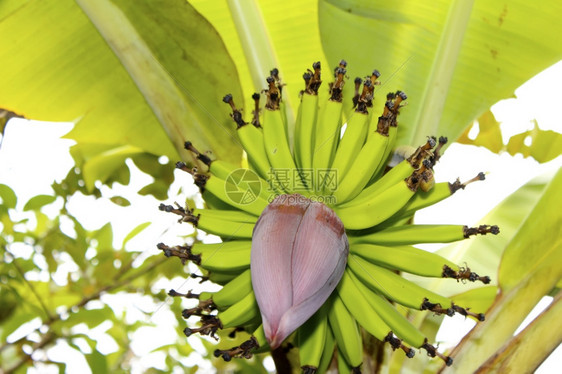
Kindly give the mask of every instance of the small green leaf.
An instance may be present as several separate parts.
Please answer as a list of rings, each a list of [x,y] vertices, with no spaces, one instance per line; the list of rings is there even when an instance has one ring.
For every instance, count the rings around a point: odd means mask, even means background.
[[[468,127],[462,135],[456,140],[460,143],[486,147],[493,152],[498,153],[505,151],[512,155],[521,154],[525,157],[532,157],[539,162],[543,163],[552,160],[562,154],[562,134],[549,130],[541,130],[535,120],[533,130],[514,135],[509,139],[507,144],[503,144],[502,136],[500,128],[500,123],[496,121],[491,111],[486,111],[478,120],[479,132],[474,140],[470,139],[468,135],[472,128]]]
[[[17,203],[17,199],[16,195],[12,189],[8,186],[4,184],[0,184],[0,197],[2,200],[2,205],[6,206],[8,208],[14,209]]]
[[[135,227],[132,231],[128,233],[124,239],[122,244],[122,248],[124,248],[127,242],[137,235],[141,232],[151,224],[151,222],[144,222]]]
[[[161,180],[156,180],[155,182],[147,185],[142,188],[138,191],[138,194],[143,196],[150,195],[154,196],[157,200],[166,200],[168,196],[168,192],[169,184],[159,181]]]
[[[107,181],[111,175],[123,168],[125,160],[130,157],[143,151],[138,148],[130,146],[122,146],[101,153],[87,160],[83,166],[83,175],[88,191],[92,191],[94,188],[94,183],[98,180],[103,183]]]
[[[111,201],[115,204],[122,207],[126,207],[131,205],[130,201],[125,198],[121,196],[114,196],[110,198],[110,202]]]
[[[109,369],[105,355],[104,355],[97,351],[94,351],[90,354],[86,354],[85,357],[93,373],[99,373],[101,374],[108,373]]]
[[[36,313],[27,311],[20,309],[17,313],[13,314],[6,320],[2,322],[0,329],[0,340],[4,342],[6,341],[6,338],[21,326],[35,318],[44,317]]]
[[[481,115],[478,119],[479,132],[474,140],[471,139],[467,136],[473,127],[467,127],[465,131],[456,141],[463,144],[468,144],[486,147],[493,152],[498,153],[504,149],[504,145],[502,139],[500,124],[495,118],[492,112],[488,110]]]
[[[515,135],[510,138],[506,147],[507,152],[512,155],[520,153],[525,157],[531,156],[536,160],[542,163],[552,160],[562,154],[562,134],[549,130],[540,130],[537,122],[534,120],[534,129],[520,134]],[[528,140],[529,145],[525,144]]]
[[[99,309],[87,309],[81,308],[78,312],[70,314],[68,319],[64,321],[66,325],[70,326],[74,326],[81,323],[85,323],[89,328],[93,328],[97,326],[103,322],[107,320],[112,320],[114,317],[113,311],[106,304],[103,308]]]
[[[56,196],[46,195],[39,195],[32,197],[25,205],[23,209],[25,211],[33,210],[37,210],[46,205],[50,204],[56,200]]]
[[[93,233],[92,238],[97,240],[98,243],[97,247],[98,253],[109,251],[113,251],[113,231],[111,223],[107,223],[99,229]]]

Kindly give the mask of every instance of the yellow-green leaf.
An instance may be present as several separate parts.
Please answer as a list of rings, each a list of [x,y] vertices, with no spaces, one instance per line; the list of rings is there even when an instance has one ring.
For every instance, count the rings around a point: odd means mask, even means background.
[[[320,0],[319,5],[319,20],[323,46],[330,65],[344,57],[349,61],[348,73],[351,77],[368,75],[375,67],[381,71],[382,87],[375,96],[381,104],[388,91],[402,90],[409,95],[409,105],[401,111],[398,144],[420,145],[428,135],[443,135],[452,140],[457,138],[472,121],[498,101],[511,96],[516,88],[536,74],[562,58],[562,45],[559,41],[562,27],[559,16],[562,12],[562,3],[557,0],[548,0],[531,3],[525,0],[493,1],[462,1],[440,0],[429,2],[406,0],[399,3],[364,0]]]
[[[562,134],[551,130],[541,130],[535,120],[534,123],[534,129],[520,134],[515,135],[510,138],[506,147],[507,152],[512,155],[520,153],[525,157],[532,157],[541,163],[549,161],[561,155],[562,153]]]
[[[562,186],[562,170],[559,171],[545,189],[540,199],[522,224],[505,249],[500,267],[499,276],[500,293],[486,317],[486,323],[478,324],[452,353],[456,358],[456,373],[471,373],[496,352],[513,333],[541,298],[552,290],[562,277],[562,236],[560,231],[562,226],[562,214],[560,210],[559,197]],[[562,332],[557,329],[557,337],[561,338]]]
[[[533,129],[510,137],[507,144],[503,143],[500,125],[495,118],[491,111],[487,111],[478,118],[479,131],[475,139],[470,139],[468,135],[473,128],[469,126],[457,140],[460,143],[486,147],[493,152],[498,153],[506,150],[511,156],[519,153],[526,157],[532,157],[541,163],[550,161],[562,154],[562,134],[551,130],[541,130],[535,119]]]
[[[181,148],[187,136],[203,150],[213,150],[217,156],[238,162],[242,151],[235,140],[226,105],[221,102],[222,95],[229,92],[241,96],[236,70],[222,42],[210,24],[183,0],[161,1],[80,1],[80,6],[70,0],[6,0],[0,6],[0,34],[4,36],[0,59],[0,84],[3,88],[0,93],[0,107],[22,114],[27,118],[55,121],[79,121],[69,136],[81,143],[109,144],[113,146],[128,145],[156,155],[164,154],[173,159],[190,157]]]

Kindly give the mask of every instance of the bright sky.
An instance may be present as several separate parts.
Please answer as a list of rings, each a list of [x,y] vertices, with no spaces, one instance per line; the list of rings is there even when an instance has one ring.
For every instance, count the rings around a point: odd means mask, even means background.
[[[488,172],[486,181],[473,184],[465,190],[457,193],[444,204],[429,208],[417,216],[417,222],[474,224],[502,199],[532,178],[545,172],[555,170],[562,166],[562,157],[543,165],[519,155],[513,157],[507,154],[495,155],[485,149],[452,144],[435,169],[436,181],[468,180],[481,171]],[[12,120],[7,128],[0,150],[0,182],[9,185],[17,192],[19,209],[30,198],[38,194],[51,194],[51,182],[62,180],[73,163],[68,151],[73,142],[59,138],[73,126],[69,124],[48,124],[22,120]],[[110,219],[115,230],[115,245],[119,247],[126,234],[141,222],[152,222],[151,226],[126,245],[128,249],[151,254],[159,252],[154,245],[159,242],[177,243],[176,234],[188,232],[186,225],[175,225],[176,218],[158,211],[158,202],[151,197],[138,196],[133,192],[149,182],[151,177],[134,170],[131,174],[131,186],[119,186],[102,189],[104,197],[123,196],[131,202],[131,206],[126,208],[118,207],[106,199],[96,201],[90,197],[79,196],[71,201],[70,210],[88,229],[97,229]],[[503,135],[508,136],[531,129],[533,119],[537,120],[541,129],[562,132],[562,112],[559,107],[562,102],[562,62],[548,69],[515,91],[517,99],[504,100],[493,107],[493,112],[502,124]],[[171,323],[170,312],[166,306],[154,304],[149,297],[135,297],[124,302],[115,296],[108,296],[103,299],[119,310],[126,308],[129,321],[148,319],[142,311],[151,315],[150,320],[159,328],[143,327],[135,335],[131,349],[142,359],[133,363],[132,372],[141,372],[148,367],[164,368],[164,354],[149,352],[154,348],[176,340],[179,328]],[[446,320],[438,336],[442,347],[454,345],[471,326],[471,322],[457,317]],[[88,373],[82,358],[60,343],[49,355],[55,361],[68,361],[68,372]],[[174,279],[170,282],[163,282],[150,291],[155,293],[172,288],[185,292],[197,285],[182,279]],[[198,192],[185,173],[179,173],[171,189],[173,195],[181,188],[186,196]],[[562,351],[559,347],[537,373],[554,373],[562,364]],[[104,333],[110,326],[104,323],[95,329],[95,338],[101,340],[108,354],[116,343]],[[194,338],[188,341],[197,348],[202,349]],[[30,253],[23,248],[20,256],[28,257]],[[203,363],[203,367],[212,372],[212,368]],[[64,282],[65,277],[62,273],[59,281]],[[57,210],[50,208],[50,213],[54,214]],[[549,302],[545,298],[542,308]],[[25,330],[19,330],[14,333],[21,334]],[[131,169],[137,169],[130,163]]]

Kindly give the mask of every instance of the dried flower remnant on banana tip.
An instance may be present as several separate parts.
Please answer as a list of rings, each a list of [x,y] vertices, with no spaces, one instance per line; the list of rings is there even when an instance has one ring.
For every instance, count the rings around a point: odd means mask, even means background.
[[[338,137],[342,123],[347,63],[343,60],[335,67],[327,101],[319,100],[318,93],[322,88],[321,64],[317,62],[303,74],[304,86],[301,92],[301,102],[295,123],[289,123],[281,110],[284,88],[278,69],[273,69],[265,81],[266,89],[252,96],[254,104],[250,121],[246,121],[230,94],[222,99],[230,106],[238,137],[248,157],[249,169],[244,169],[220,160],[213,160],[187,140],[185,146],[208,170],[200,170],[178,162],[178,169],[191,173],[205,200],[223,208],[196,209],[178,204],[159,206],[162,211],[177,214],[179,222],[222,237],[223,243],[158,244],[167,257],[179,257],[183,264],[191,261],[200,268],[202,274],[190,274],[201,282],[210,281],[223,286],[217,292],[185,293],[170,290],[170,296],[197,300],[197,304],[185,310],[182,315],[190,325],[183,331],[188,336],[195,333],[216,337],[220,329],[248,332],[252,337],[239,346],[214,351],[216,356],[228,361],[235,357],[245,358],[289,343],[299,348],[300,365],[306,373],[326,370],[335,351],[354,371],[359,372],[363,358],[361,329],[411,358],[419,347],[450,366],[453,358],[444,355],[396,309],[396,305],[451,316],[457,313],[479,321],[484,321],[483,311],[466,308],[399,275],[404,272],[426,277],[453,278],[460,282],[490,283],[490,277],[478,275],[466,265],[460,266],[437,254],[424,251],[414,246],[420,243],[437,243],[471,239],[476,235],[499,234],[498,226],[420,225],[405,223],[417,210],[443,200],[475,181],[485,179],[482,173],[467,182],[434,183],[433,167],[439,161],[446,138],[429,137],[426,143],[408,152],[389,169],[387,165],[395,153],[399,111],[407,97],[402,90],[388,93],[380,117],[371,113],[380,71],[376,70],[366,77],[354,79],[353,112],[342,137]],[[316,174],[320,171],[337,171],[337,185],[330,185],[331,179]],[[290,145],[287,129],[295,126],[294,142]]]

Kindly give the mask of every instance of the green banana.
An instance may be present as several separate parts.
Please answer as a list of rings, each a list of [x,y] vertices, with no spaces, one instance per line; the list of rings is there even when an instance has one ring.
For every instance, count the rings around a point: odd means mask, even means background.
[[[464,189],[469,184],[476,181],[480,181],[485,179],[485,174],[481,172],[475,177],[463,183],[461,183],[459,179],[452,183],[446,182],[436,183],[433,188],[426,192],[420,191],[399,211],[395,215],[396,219],[413,216],[415,212],[426,207],[431,206],[451,196],[460,189]]]
[[[237,273],[226,273],[221,272],[214,271],[206,273],[208,274],[202,279],[207,279],[216,284],[223,285],[224,285],[233,280],[237,275]]]
[[[465,239],[478,234],[483,235],[490,233],[495,235],[499,233],[499,228],[495,226],[481,225],[477,227],[470,227],[463,225],[447,225],[420,224],[416,225],[404,225],[391,227],[362,236],[360,240],[363,243],[391,246],[404,245],[409,245],[425,243],[449,243]]]
[[[369,181],[372,174],[381,162],[381,158],[388,143],[388,135],[383,133],[376,132],[369,137],[359,153],[353,161],[350,171],[338,184],[338,188],[334,191],[333,195],[338,203],[342,204],[354,198],[359,194]]]
[[[236,303],[243,296],[249,294],[252,290],[250,270],[247,269],[225,285],[218,291],[212,294],[211,298],[214,304],[220,311],[225,309]]]
[[[451,300],[445,297],[425,289],[393,272],[389,270],[371,263],[355,255],[351,255],[348,263],[353,272],[361,282],[375,292],[382,294],[387,298],[400,304],[413,309],[422,309],[426,299],[430,302],[440,304],[442,308],[449,309],[452,305]]]
[[[326,332],[326,339],[324,343],[324,349],[322,353],[320,364],[319,362],[317,373],[322,374],[326,373],[332,361],[334,353],[335,345],[335,339],[329,327]]]
[[[248,213],[259,216],[263,210],[268,205],[268,201],[259,195],[252,195],[250,189],[241,189],[237,186],[213,175],[209,176],[203,176],[199,174],[195,174],[196,181],[200,188],[209,192],[225,203]]]
[[[207,209],[195,209],[192,213],[200,218],[210,218],[227,222],[231,222],[250,223],[255,224],[258,218],[255,216],[242,211],[236,210],[229,210]]]
[[[312,166],[315,171],[319,172],[327,170],[332,163],[333,158],[340,135],[341,123],[341,119],[343,104],[337,101],[329,100],[325,104],[319,114],[316,129],[314,150],[312,156]],[[315,186],[317,191],[321,192],[328,183],[324,180],[316,180]]]
[[[355,230],[360,230],[372,227],[384,221],[396,213],[416,192],[419,184],[419,180],[418,171],[414,171],[411,177],[397,183],[360,205],[347,206],[335,206],[334,210],[342,221],[346,229]]]
[[[316,118],[318,111],[318,97],[316,93],[309,93],[305,91],[302,96],[301,103],[295,129],[295,148],[294,146],[295,159],[298,167],[304,169],[310,169],[312,166],[312,145],[314,141]]]
[[[425,145],[418,147],[415,151],[409,158],[404,160],[394,167],[387,173],[373,184],[367,187],[356,196],[353,200],[343,204],[346,207],[357,206],[361,205],[377,196],[400,181],[409,177],[412,173],[417,171],[423,161],[431,155],[430,151],[435,145],[435,138],[429,138]]]
[[[177,214],[181,216],[179,222],[189,222],[195,227],[205,231],[208,233],[220,236],[227,240],[234,238],[251,239],[254,225],[257,218],[248,214],[237,211],[201,209],[196,215],[189,207],[183,208],[177,204],[176,207],[170,205],[160,204],[159,208],[160,210]],[[242,219],[250,222],[238,222],[234,219]]]
[[[249,268],[250,262],[251,241],[232,241],[230,242],[211,244],[206,244],[196,243],[191,248],[191,253],[196,256],[200,256],[200,262],[198,265],[211,272],[228,273],[234,273]]]
[[[257,349],[256,347],[255,353],[267,352],[269,349],[269,345],[265,336],[263,324],[260,324],[258,328],[252,333],[252,336],[255,340],[257,344]]]
[[[206,215],[205,213],[200,211],[199,215],[195,217],[193,222],[194,226],[208,233],[220,236],[228,240],[235,238],[238,239],[251,239],[253,230],[255,223],[245,222],[235,222],[221,219]]]
[[[299,328],[297,334],[299,351],[300,363],[303,372],[313,373],[317,371],[324,351],[324,347],[326,340],[326,334],[328,329],[327,312],[327,305],[325,304]]]
[[[250,358],[254,355],[253,354],[265,352],[269,350],[269,346],[267,342],[265,337],[263,325],[261,323],[253,332],[249,340],[246,341],[241,344],[232,348],[224,350],[220,350],[218,349],[214,351],[214,357],[222,357],[224,361],[230,361],[233,357]]]
[[[348,310],[361,326],[370,334],[382,342],[388,341],[388,337],[393,335],[389,326],[376,311],[368,301],[366,295],[362,290],[359,283],[353,276],[351,270],[346,270],[337,288],[338,294]],[[399,340],[397,345],[395,339],[391,342],[393,349],[401,348],[409,358],[415,356],[415,351],[401,343]]]
[[[338,346],[337,365],[338,369],[338,373],[349,373],[354,374],[359,372],[353,368],[351,364],[349,364],[345,358],[345,357],[340,351]]]
[[[263,133],[260,128],[259,119],[259,101],[260,95],[256,93],[252,96],[256,103],[256,109],[254,112],[254,118],[251,126],[243,120],[241,111],[236,108],[231,94],[227,94],[223,99],[223,101],[231,106],[232,110],[231,116],[237,125],[237,134],[242,146],[246,152],[248,157],[248,161],[254,168],[262,178],[267,179],[270,168],[263,143]]]
[[[363,361],[363,351],[361,334],[355,319],[350,313],[337,293],[332,294],[332,303],[328,313],[329,326],[336,340],[338,351],[352,367],[359,367]]]
[[[350,313],[360,325],[372,335],[380,341],[384,341],[384,338],[390,330],[387,324],[381,319],[379,315],[375,313],[371,313],[372,308],[360,291],[356,283],[351,276],[351,272],[347,269],[337,287],[337,293]]]
[[[336,150],[335,156],[330,168],[336,171],[338,180],[342,180],[350,169],[351,170],[350,166],[357,157],[357,155],[361,150],[368,132],[368,127],[367,122],[369,114],[355,111],[348,121],[346,129],[342,138]]]
[[[394,270],[403,271],[409,273],[426,277],[443,277],[445,267],[451,269],[456,272],[460,270],[458,266],[440,255],[410,246],[400,246],[388,247],[362,243],[359,241],[355,242],[352,238],[352,245],[350,245],[350,252],[378,265]]]
[[[371,182],[380,178],[389,160],[389,157],[395,145],[397,134],[397,118],[402,101],[407,99],[406,93],[399,91],[395,93],[389,93],[387,96],[387,102],[385,105],[388,109],[386,116],[388,118],[389,125],[388,132],[388,144],[382,157],[378,167],[373,174],[373,178],[371,178]],[[385,116],[385,113],[382,114]]]
[[[356,277],[352,272],[349,275],[355,283],[361,294],[365,298],[372,308],[390,328],[390,330],[398,337],[414,347],[419,348],[423,346],[426,341],[426,337],[414,326],[391,304],[378,293],[371,290],[358,279]]]
[[[237,302],[221,312],[219,318],[223,328],[228,328],[240,326],[243,326],[260,317],[259,309],[253,291],[252,291]]]

